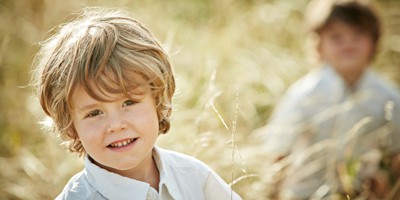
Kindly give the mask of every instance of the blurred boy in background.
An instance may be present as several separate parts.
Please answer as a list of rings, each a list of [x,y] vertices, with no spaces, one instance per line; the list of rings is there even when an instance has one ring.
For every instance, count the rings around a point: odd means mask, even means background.
[[[311,2],[307,11],[310,33],[315,36],[317,50],[321,67],[313,70],[290,87],[273,113],[267,126],[261,129],[266,137],[266,146],[269,156],[273,156],[276,161],[288,163],[280,188],[279,199],[316,199],[331,198],[334,194],[352,197],[360,195],[364,191],[370,191],[368,198],[373,196],[382,198],[390,196],[390,187],[396,180],[389,180],[395,172],[381,169],[393,167],[397,159],[396,156],[400,150],[400,96],[397,89],[385,81],[369,68],[377,52],[378,42],[381,35],[381,24],[375,12],[367,2],[356,1],[320,0]]]

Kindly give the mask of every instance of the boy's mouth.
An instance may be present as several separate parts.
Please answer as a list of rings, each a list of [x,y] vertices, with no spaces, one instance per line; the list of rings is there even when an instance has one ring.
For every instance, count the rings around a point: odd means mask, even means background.
[[[136,141],[139,138],[129,138],[131,139],[126,139],[114,142],[108,145],[107,147],[112,148],[118,148],[126,146]]]

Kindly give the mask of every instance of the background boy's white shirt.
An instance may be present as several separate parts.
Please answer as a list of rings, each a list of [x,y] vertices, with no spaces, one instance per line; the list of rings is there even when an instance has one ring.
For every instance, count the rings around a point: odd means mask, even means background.
[[[153,155],[160,173],[160,181],[159,186],[158,199],[176,199],[227,199],[231,199],[231,191],[228,185],[214,172],[210,168],[200,161],[192,157],[182,154],[176,152],[170,151],[155,147],[153,150]],[[154,192],[148,183],[138,181],[109,172],[93,164],[89,159],[85,159],[85,169],[73,177],[65,187],[63,191],[56,199],[94,199],[118,199],[125,200],[139,199],[143,200],[148,199],[157,199]],[[233,192],[233,199],[241,199],[237,194]]]
[[[268,125],[258,131],[266,137],[265,146],[270,156],[275,154],[276,158],[289,154],[293,163],[287,173],[287,178],[283,184],[285,198],[289,199],[293,197],[300,198],[308,198],[319,188],[327,184],[334,190],[339,187],[334,181],[328,184],[325,180],[336,180],[336,169],[329,167],[336,167],[336,162],[343,159],[347,152],[351,152],[352,156],[360,158],[365,154],[380,148],[386,149],[390,153],[400,153],[400,144],[392,141],[400,141],[400,96],[397,89],[383,80],[370,70],[365,70],[357,85],[352,90],[347,87],[341,77],[328,65],[311,72],[291,86],[281,102],[271,117]],[[387,124],[385,109],[390,101],[394,107],[391,112],[391,124]]]
[[[383,120],[385,115],[385,105],[390,101],[394,102],[394,107],[392,119],[392,123],[395,134],[391,136],[399,140],[400,129],[399,125],[400,119],[400,96],[394,87],[384,81],[369,69],[365,71],[354,91],[350,91],[336,72],[330,66],[325,66],[311,72],[290,87],[275,110],[270,119],[268,125],[262,128],[258,131],[264,135],[268,152],[279,154],[288,154],[291,150],[299,135],[303,134],[306,132],[314,133],[315,142],[325,139],[342,135],[347,133],[358,123],[366,117],[370,117],[371,121],[364,126],[364,131],[360,129],[359,133],[364,132],[368,132],[381,126],[387,122]],[[400,149],[394,144],[389,147],[395,151]]]

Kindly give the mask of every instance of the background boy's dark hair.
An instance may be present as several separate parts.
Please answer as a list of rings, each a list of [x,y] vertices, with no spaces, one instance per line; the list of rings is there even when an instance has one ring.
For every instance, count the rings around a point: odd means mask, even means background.
[[[324,29],[330,25],[335,22],[342,22],[349,25],[361,30],[367,32],[371,35],[372,40],[375,47],[376,48],[378,42],[381,35],[381,23],[379,18],[376,12],[374,7],[370,3],[366,1],[354,0],[315,0],[309,4],[306,15],[307,21],[308,30],[317,34],[320,34]]]

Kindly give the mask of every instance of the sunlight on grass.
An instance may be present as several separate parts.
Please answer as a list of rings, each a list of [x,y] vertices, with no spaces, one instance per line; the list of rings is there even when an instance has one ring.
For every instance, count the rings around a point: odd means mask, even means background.
[[[100,6],[125,8],[153,32],[170,53],[176,75],[178,91],[174,99],[174,107],[172,117],[172,127],[169,133],[159,137],[158,145],[167,148],[195,156],[210,166],[245,199],[273,199],[290,157],[273,164],[264,151],[259,137],[252,132],[265,124],[273,108],[285,90],[296,80],[312,68],[305,49],[306,36],[303,30],[303,10],[308,1],[260,0],[245,1],[219,0],[166,1],[158,0],[144,1],[108,0],[60,1],[38,0],[2,0],[0,4],[0,55],[0,89],[2,93],[0,108],[2,112],[0,123],[0,199],[53,199],[62,189],[70,177],[82,169],[82,159],[68,152],[64,147],[60,146],[61,140],[40,129],[39,121],[44,119],[37,100],[32,97],[32,88],[26,87],[30,80],[31,62],[39,47],[39,42],[47,38],[52,33],[51,29],[71,19],[71,14],[86,6]],[[374,68],[400,84],[400,50],[400,30],[398,26],[400,6],[400,1],[387,0],[378,2],[382,8],[385,21],[385,34]],[[343,173],[351,177],[351,171],[357,168],[358,161],[353,163],[343,163]],[[320,144],[309,151],[315,151],[333,144]],[[398,179],[394,184],[394,191],[399,190],[400,184]],[[350,199],[348,194],[345,198]]]

